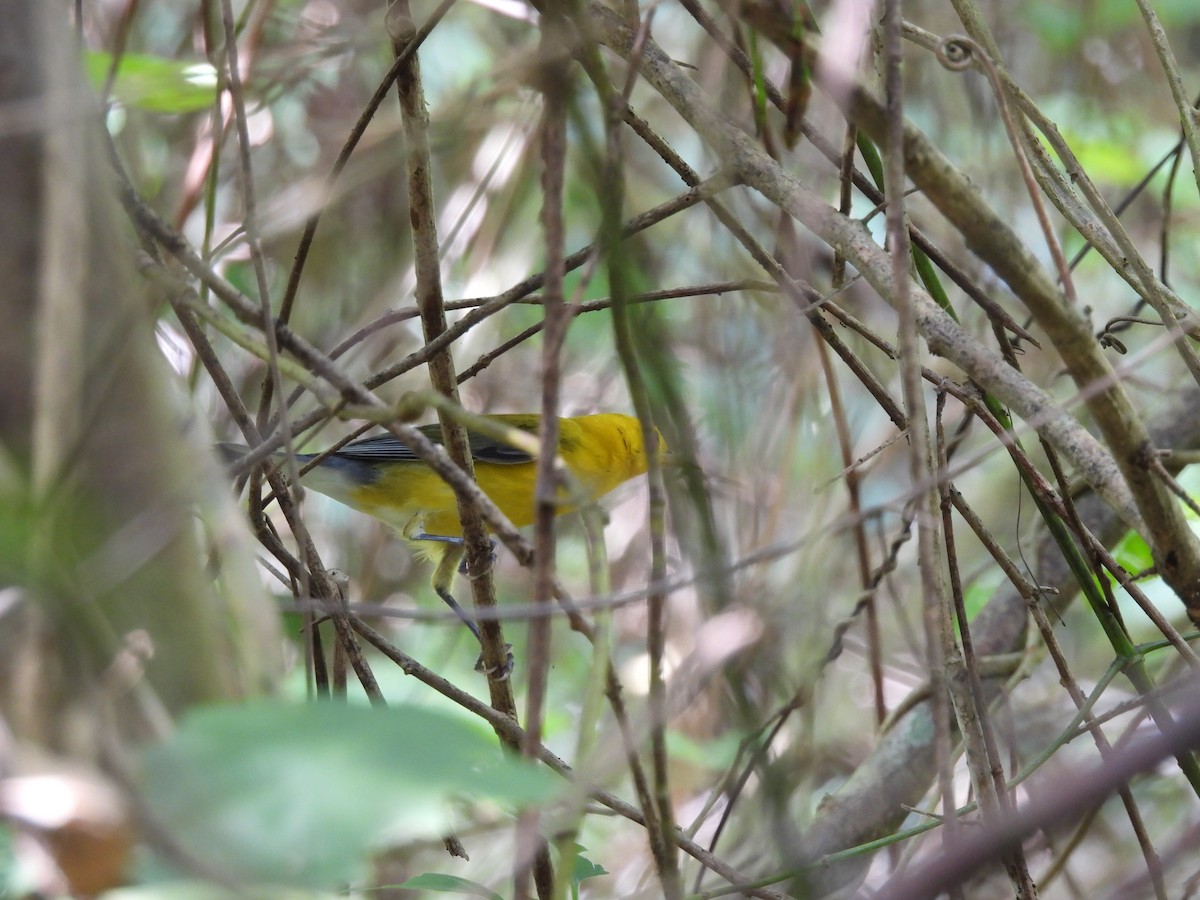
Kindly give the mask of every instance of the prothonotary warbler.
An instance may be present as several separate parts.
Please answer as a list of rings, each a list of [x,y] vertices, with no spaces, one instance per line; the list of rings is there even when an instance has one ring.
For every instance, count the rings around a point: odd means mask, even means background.
[[[455,492],[404,443],[387,434],[357,440],[328,455],[301,477],[301,485],[390,524],[417,553],[435,563],[431,583],[437,594],[455,611],[479,639],[478,626],[453,598],[451,588],[464,551]],[[562,514],[601,497],[629,479],[647,472],[648,460],[638,419],[622,414],[602,413],[560,419],[557,452],[575,481],[556,514]],[[494,438],[468,429],[477,483],[517,528],[534,523],[536,463],[531,454]],[[489,417],[498,423],[536,436],[542,416],[538,414],[502,414]],[[247,452],[247,447],[221,444],[222,454],[232,460]],[[429,440],[441,444],[442,436],[439,424],[419,428]],[[297,454],[301,466],[320,454]],[[665,444],[659,435],[659,452],[665,452]]]

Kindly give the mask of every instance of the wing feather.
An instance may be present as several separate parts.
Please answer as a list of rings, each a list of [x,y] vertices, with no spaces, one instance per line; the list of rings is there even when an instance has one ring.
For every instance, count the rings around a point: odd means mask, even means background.
[[[419,461],[419,457],[408,445],[388,433],[361,439],[345,446],[332,455],[343,459],[371,463]],[[529,454],[476,432],[468,431],[469,444],[474,459],[497,464],[519,464],[531,462],[533,457]],[[442,444],[440,425],[419,428],[425,437],[437,444]]]

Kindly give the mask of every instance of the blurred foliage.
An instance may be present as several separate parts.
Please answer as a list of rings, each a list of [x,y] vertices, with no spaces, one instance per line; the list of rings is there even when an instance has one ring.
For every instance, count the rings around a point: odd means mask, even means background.
[[[817,336],[795,304],[776,291],[721,288],[722,283],[766,276],[703,203],[667,218],[621,246],[620,273],[633,292],[690,287],[693,295],[633,307],[638,365],[682,437],[694,432],[704,493],[681,490],[670,472],[670,566],[671,790],[681,827],[705,845],[724,824],[716,854],[763,876],[792,869],[794,838],[830,807],[821,799],[845,784],[882,741],[873,692],[890,713],[927,688],[921,581],[904,523],[912,488],[904,443],[873,397],[839,361],[825,368]],[[494,739],[429,706],[431,689],[371,654],[389,711],[325,704],[197,710],[144,759],[145,798],[168,834],[239,878],[318,889],[357,886],[503,896],[514,860],[508,812],[525,804],[578,808],[496,750]],[[321,213],[289,326],[362,381],[421,349],[401,119],[393,96],[386,100],[335,184],[326,181],[346,137],[393,58],[379,3],[264,0],[235,6],[265,280],[276,313],[307,217]],[[532,8],[505,0],[457,4],[422,48],[444,292],[449,303],[492,297],[544,268],[538,128],[542,101],[532,86],[539,35]],[[219,4],[101,4],[84,10],[84,61],[94,85],[103,86],[117,60],[108,125],[136,189],[234,288],[256,298],[244,190],[221,53]],[[984,8],[1011,75],[1054,121],[1104,195],[1115,206],[1176,143],[1179,119],[1134,4],[1118,0],[1071,4],[1030,0]],[[452,620],[404,619],[403,611],[439,609],[423,568],[377,522],[311,498],[304,519],[325,564],[350,574],[349,602],[365,605],[387,637],[456,685],[484,697],[468,635]],[[1044,259],[1044,243],[984,78],[945,72],[924,48],[906,45],[906,112]],[[996,439],[953,400],[946,411],[947,434],[962,426],[954,483],[1030,581],[1039,584],[1042,522]],[[549,749],[584,769],[584,785],[632,797],[615,723],[604,715],[595,752],[576,759],[596,673],[587,643],[556,619],[544,738]],[[1042,785],[1092,759],[1062,732],[1076,711],[1035,635],[996,715],[1013,771],[1051,746]],[[808,232],[781,228],[779,210],[740,185],[719,196],[745,230],[839,308],[894,343],[897,316],[854,272],[835,285],[833,250]],[[1190,304],[1200,293],[1200,275],[1190,261],[1200,223],[1187,159],[1177,173],[1161,170],[1121,217],[1135,245]],[[1042,897],[1093,896],[1145,868],[1127,821],[1111,803],[1070,838],[1056,833],[1033,854],[1041,873],[1065,846]],[[602,106],[578,67],[572,70],[564,215],[568,254],[597,241],[605,202],[594,157],[606,147]],[[575,886],[583,896],[657,896],[643,831],[623,819],[581,814]],[[655,5],[651,34],[732,120],[753,131],[758,94],[680,4]],[[563,414],[632,408],[606,309],[575,316],[561,359]],[[482,412],[532,412],[542,402],[541,334],[502,353],[461,386],[463,406]],[[639,483],[607,499],[609,578],[615,595],[644,589],[650,562],[646,491]],[[158,337],[187,392],[178,398],[221,439],[240,439],[233,417],[175,316],[159,297]],[[1185,372],[1152,328],[1125,330],[1125,386],[1148,421],[1168,407]],[[1170,772],[1139,782],[1137,799],[1156,845],[1174,849],[1199,819],[1200,804]],[[684,182],[629,131],[622,132],[625,220],[683,192]],[[646,606],[639,599],[613,612],[613,659],[643,733],[647,669]],[[911,219],[995,301],[1023,320],[1014,298],[923,197],[909,197]],[[720,168],[718,155],[641,79],[629,102],[703,178]],[[1080,685],[1094,686],[1114,657],[1097,623],[1077,607],[1050,617]],[[1076,290],[1096,329],[1137,309],[1134,292],[1094,252],[1075,270]],[[469,330],[451,348],[459,373],[543,318],[538,302],[514,304]],[[957,559],[969,621],[1008,587],[988,551],[956,519]],[[838,203],[839,171],[808,141],[780,150],[781,115],[769,108],[762,119],[782,164],[829,204]],[[1184,0],[1155,1],[1194,93],[1200,71],[1200,5]],[[1059,357],[1037,329],[1044,349],[1018,341],[1020,370],[1087,421]],[[294,700],[309,690],[298,584],[264,573],[285,617]],[[216,357],[252,414],[263,392],[265,365],[211,331]],[[580,526],[569,517],[559,524],[558,574],[574,597],[593,599]],[[719,28],[756,50],[766,82],[785,84],[790,62],[765,39],[712,3]],[[863,336],[838,323],[837,334],[893,397],[900,397],[898,366]],[[566,276],[567,301],[606,299],[612,271],[596,256]],[[949,3],[911,0],[904,17],[941,36],[963,30]],[[846,123],[819,91],[806,114],[817,134],[840,148]],[[500,550],[496,586],[504,601],[527,602],[530,576]],[[967,331],[994,346],[989,319],[947,280],[952,303]],[[449,825],[464,826],[472,860],[451,865],[435,840]],[[420,366],[377,388],[386,401],[429,384]],[[1146,544],[1133,535],[1113,552],[1130,571],[1148,568]],[[332,421],[301,440],[325,447],[361,423]],[[1108,724],[1115,742],[1146,727],[1132,707]],[[843,4],[812,3],[823,35],[836,34]],[[1123,594],[1117,599],[1138,639],[1157,632]],[[1180,603],[1152,582],[1165,616],[1186,631]],[[1096,710],[1115,708],[1136,695],[1114,680]],[[873,595],[879,643],[864,629],[857,602]],[[1169,651],[1150,656],[1156,674],[1169,679],[1181,660]],[[287,407],[294,421],[322,406],[300,391]],[[866,876],[871,889],[884,884],[892,865],[879,854]],[[528,643],[522,622],[505,623],[519,662]],[[731,593],[695,575],[725,563]],[[692,539],[710,515],[724,550]],[[1055,226],[1070,253],[1083,239],[1056,216]],[[878,204],[855,193],[849,214],[866,218]],[[617,85],[629,74],[615,54],[603,54]],[[964,376],[942,359],[924,362],[953,380]],[[1193,874],[1190,862],[1172,871],[1172,891]],[[523,699],[527,674],[518,663],[514,686]],[[0,542],[10,542],[9,519],[0,510]],[[419,24],[435,7],[424,1],[413,10]],[[386,843],[389,861],[366,871]],[[708,627],[727,610],[743,618]],[[868,225],[882,243],[882,215]],[[940,809],[933,792],[919,808]]]
[[[397,887],[412,890],[424,890],[436,893],[452,894],[485,898],[485,900],[503,900],[502,896],[480,884],[454,876],[426,873],[407,880]]]
[[[126,54],[121,57],[112,85],[112,96],[122,104],[160,113],[188,113],[209,109],[214,102],[217,79],[216,71],[207,63],[188,63],[141,54]],[[84,61],[87,73],[97,89],[104,88],[115,61],[110,53],[85,53]]]
[[[169,741],[146,752],[141,769],[144,796],[153,814],[177,826],[177,837],[234,881],[333,888],[359,878],[370,848],[381,839],[404,842],[436,839],[450,827],[455,804],[519,806],[546,801],[556,785],[552,776],[523,762],[498,757],[489,733],[463,718],[408,705],[376,710],[338,704],[274,705],[260,704],[198,710],[186,718]]]

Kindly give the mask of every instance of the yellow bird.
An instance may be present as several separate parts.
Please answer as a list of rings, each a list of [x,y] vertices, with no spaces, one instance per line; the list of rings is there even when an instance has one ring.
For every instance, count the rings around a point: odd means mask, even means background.
[[[435,591],[479,638],[478,626],[453,598],[450,590],[464,550],[456,497],[450,486],[403,442],[388,434],[353,441],[322,460],[301,477],[301,485],[390,524],[418,554],[436,563],[431,581]],[[557,515],[597,499],[648,468],[640,421],[624,414],[603,413],[559,419],[558,454],[574,479],[574,492],[567,492]],[[536,464],[533,455],[489,436],[467,430],[478,485],[517,528],[534,523]],[[535,414],[503,414],[489,417],[498,423],[536,436],[542,416]],[[443,442],[439,424],[418,429],[432,442]],[[224,456],[233,460],[248,451],[243,446],[220,445]],[[301,466],[320,454],[296,454]],[[665,452],[665,441],[658,435],[658,452]]]

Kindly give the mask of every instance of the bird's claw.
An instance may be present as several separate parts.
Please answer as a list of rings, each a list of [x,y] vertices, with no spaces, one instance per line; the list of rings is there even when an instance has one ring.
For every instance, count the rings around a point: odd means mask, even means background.
[[[489,569],[495,564],[497,557],[496,551],[497,543],[496,537],[489,538],[491,550],[489,556]],[[468,576],[467,561],[465,555],[458,564],[458,573],[463,576]]]
[[[483,651],[479,656],[475,665],[475,671],[486,675],[491,681],[507,681],[515,667],[515,662],[511,644],[507,643],[504,646],[506,661],[501,667],[490,667],[486,664]]]

